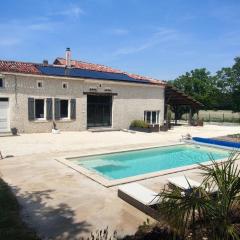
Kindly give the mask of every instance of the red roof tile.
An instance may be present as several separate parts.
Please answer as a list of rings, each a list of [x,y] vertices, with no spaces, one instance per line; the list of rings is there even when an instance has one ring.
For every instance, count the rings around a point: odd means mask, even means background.
[[[36,68],[35,64],[31,63],[20,62],[12,61],[6,61],[0,60],[0,71],[5,72],[23,73],[36,74],[41,74],[41,72]]]
[[[146,80],[150,82],[150,83],[164,85],[166,84],[165,81],[162,81],[154,79],[150,77],[145,77],[140,75],[134,74],[129,73],[106,66],[103,65],[84,62],[83,61],[71,60],[71,63],[72,67],[77,68],[94,71],[108,72],[111,73],[123,73],[129,76],[130,77],[140,80]],[[42,64],[37,64],[31,63],[12,61],[8,61],[0,60],[0,71],[3,72],[23,73],[34,74],[42,74],[38,69],[36,66],[38,66]],[[54,61],[54,65],[61,66],[62,67],[66,65],[66,60],[63,58],[58,58]]]
[[[74,67],[89,70],[98,71],[114,73],[123,73],[122,71],[115,69],[103,65],[90,63],[84,62],[83,61],[71,60],[71,66]],[[54,62],[55,65],[66,65],[66,60],[63,58],[57,58]]]

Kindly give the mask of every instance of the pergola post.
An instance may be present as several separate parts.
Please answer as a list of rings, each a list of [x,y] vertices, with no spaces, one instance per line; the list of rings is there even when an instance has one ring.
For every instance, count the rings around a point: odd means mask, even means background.
[[[192,114],[193,110],[192,112],[192,108],[190,105],[189,112],[189,116],[188,123],[191,127],[192,123],[192,116],[193,118]]]
[[[174,106],[175,120],[175,125],[177,125],[178,115],[178,107],[176,106]]]
[[[166,124],[168,129],[172,128],[171,127],[171,110],[170,105],[167,105],[166,118]]]

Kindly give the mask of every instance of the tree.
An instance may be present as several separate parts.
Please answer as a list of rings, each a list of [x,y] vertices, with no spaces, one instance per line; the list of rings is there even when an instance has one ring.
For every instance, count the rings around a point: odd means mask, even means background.
[[[212,75],[205,68],[193,70],[182,75],[173,81],[168,82],[200,102],[204,104],[206,109],[214,109],[231,110],[236,112],[240,112],[240,57],[237,57],[233,60],[235,61],[232,67],[225,67],[216,73],[216,75]],[[179,109],[180,114],[186,112],[186,108]]]
[[[216,76],[217,82],[217,87],[219,91],[220,93],[221,91],[220,97],[219,99],[222,104],[222,106],[226,106],[225,109],[229,109],[236,112],[240,111],[240,57],[236,57],[238,58],[234,58],[235,62],[233,66],[228,68],[223,68],[219,71],[218,71]]]
[[[209,109],[216,108],[217,104],[216,98],[218,90],[215,86],[216,86],[216,79],[213,75],[212,77],[209,71],[208,71],[204,68],[200,69],[196,69],[191,71],[192,72],[187,72],[183,75],[182,75],[175,80],[171,82],[174,86],[181,90],[188,95],[192,96],[192,97],[200,102],[205,105],[205,107]]]

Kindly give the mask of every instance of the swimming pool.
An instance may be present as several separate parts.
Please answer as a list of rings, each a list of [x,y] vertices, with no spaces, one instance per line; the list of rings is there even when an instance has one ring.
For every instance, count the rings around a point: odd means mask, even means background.
[[[76,158],[72,160],[74,163],[91,171],[97,173],[110,180],[121,179],[134,176],[161,171],[194,164],[206,162],[212,159],[217,160],[222,159],[228,157],[229,153],[228,151],[214,148],[191,145],[187,145],[179,145],[146,149],[115,153],[107,154]]]

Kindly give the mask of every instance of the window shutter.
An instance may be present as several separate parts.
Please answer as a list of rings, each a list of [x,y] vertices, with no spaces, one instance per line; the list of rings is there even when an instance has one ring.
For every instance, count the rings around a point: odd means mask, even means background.
[[[60,99],[56,98],[55,99],[55,120],[59,120],[60,118]]]
[[[52,120],[52,98],[47,98],[47,117],[46,115],[47,120]]]
[[[34,112],[34,98],[28,98],[28,117],[29,121],[31,121],[35,119]]]
[[[70,115],[71,119],[75,120],[76,118],[76,99],[71,99],[71,110]]]

